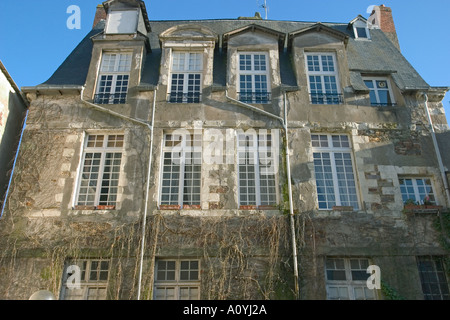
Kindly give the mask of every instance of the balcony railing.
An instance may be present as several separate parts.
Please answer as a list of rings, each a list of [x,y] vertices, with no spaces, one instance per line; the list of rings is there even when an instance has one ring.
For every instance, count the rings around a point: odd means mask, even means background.
[[[310,99],[312,104],[341,104],[344,102],[343,98],[343,94],[337,93],[310,93]]]
[[[201,93],[199,92],[192,92],[188,93],[178,92],[172,92],[168,94],[168,98],[167,101],[171,103],[200,103],[201,101]]]
[[[379,106],[383,107],[385,106],[390,107],[398,105],[395,103],[371,103],[371,106]]]
[[[271,93],[269,92],[240,92],[238,93],[239,97],[239,101],[246,103],[262,104],[266,104],[271,102]]]
[[[103,93],[101,94],[96,94],[94,97],[94,103],[97,104],[122,104],[126,103],[127,93],[113,93],[115,94],[109,93]]]

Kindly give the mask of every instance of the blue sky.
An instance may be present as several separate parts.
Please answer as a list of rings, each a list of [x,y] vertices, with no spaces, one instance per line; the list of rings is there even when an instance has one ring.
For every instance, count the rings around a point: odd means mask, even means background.
[[[91,29],[97,4],[101,4],[102,0],[28,0],[14,1],[0,0],[0,59],[3,63],[19,87],[37,85],[46,81],[82,39]],[[349,22],[359,14],[368,17],[367,8],[371,5],[384,4],[392,9],[402,52],[412,65],[431,86],[450,86],[450,41],[448,20],[450,12],[450,0],[429,0],[425,1],[411,0],[352,0],[266,0],[269,8],[268,18],[274,20],[284,20],[322,22]],[[236,18],[240,16],[253,16],[258,10],[264,18],[264,10],[260,7],[265,1],[259,0],[145,0],[150,20],[171,20]],[[81,29],[67,29],[67,21],[70,16],[67,12],[67,8],[72,5],[77,5],[81,10]],[[450,121],[450,92],[444,101],[447,117]]]

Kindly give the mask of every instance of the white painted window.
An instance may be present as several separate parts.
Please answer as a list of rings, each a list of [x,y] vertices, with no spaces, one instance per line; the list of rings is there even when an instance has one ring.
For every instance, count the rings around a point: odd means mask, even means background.
[[[126,103],[126,99],[129,85],[129,79],[131,68],[131,54],[115,53],[103,53],[102,60],[98,79],[98,83],[94,102],[98,104],[121,104]]]
[[[108,13],[107,23],[106,28],[106,34],[133,34],[137,32],[138,21],[139,15],[139,10],[121,10],[123,11],[115,10],[117,11],[112,11]]]
[[[328,257],[325,264],[327,299],[330,300],[376,300],[376,294],[374,290],[368,289],[367,284],[367,280],[371,274],[366,273],[369,265],[369,260],[362,258],[332,258]]]
[[[418,256],[417,259],[419,274],[421,282],[423,295],[425,300],[450,300],[450,296],[447,276],[446,275],[446,270],[443,258],[438,256]]]
[[[239,196],[239,202],[240,206],[273,206],[277,205],[277,191],[276,180],[277,164],[276,157],[278,156],[275,144],[278,143],[277,139],[278,135],[271,133],[264,129],[259,132],[247,130],[245,133],[238,133],[237,139]]]
[[[312,143],[314,166],[319,209],[324,210],[330,210],[335,206],[350,206],[357,210],[359,206],[356,184],[356,176],[354,170],[352,152],[350,141],[348,135],[332,134],[311,134]]]
[[[175,206],[175,208],[200,208],[201,180],[202,146],[202,134],[174,134],[165,134],[164,140],[161,179],[160,200],[160,206]]]
[[[369,30],[367,22],[366,22],[362,20],[356,20],[353,24],[353,28],[355,39],[360,40],[369,40],[371,39],[370,30]]]
[[[420,177],[421,178],[400,177],[399,180],[402,199],[405,204],[408,200],[412,200],[417,203],[422,204],[428,203],[433,205],[437,204],[434,192],[433,184],[430,178]]]
[[[107,288],[109,276],[110,263],[109,260],[96,259],[90,260],[76,260],[67,262],[64,271],[62,288],[61,293],[61,300],[106,300],[107,296]],[[74,270],[73,266],[76,266],[80,269]],[[74,273],[79,272],[78,276]],[[80,280],[79,284],[76,280]]]
[[[365,77],[363,78],[365,85],[370,89],[370,101],[372,106],[392,106],[396,105],[390,82],[387,78],[379,77],[375,77],[369,78]]]
[[[336,57],[334,53],[306,53],[306,68],[308,77],[308,81],[310,100],[312,104],[339,104],[343,103],[343,98],[340,90]]]
[[[171,82],[169,94],[169,102],[176,103],[198,103],[201,101],[202,83],[203,61],[203,53],[181,52],[172,52]]]
[[[249,52],[247,53],[243,52],[239,53],[238,76],[238,86],[239,100],[246,103],[269,103],[271,100],[271,94],[269,72],[269,62],[267,53],[260,53],[262,52],[255,53]]]
[[[155,267],[155,277],[154,300],[196,300],[200,299],[200,262],[197,260],[157,260]]]
[[[84,149],[81,166],[77,196],[76,205],[81,206],[115,206],[117,201],[122,154],[124,139],[124,135],[116,134],[89,134],[86,139]]]

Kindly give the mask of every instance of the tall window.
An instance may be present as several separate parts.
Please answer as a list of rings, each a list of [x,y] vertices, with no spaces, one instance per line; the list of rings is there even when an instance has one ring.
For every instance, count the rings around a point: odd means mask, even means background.
[[[79,206],[115,206],[117,201],[119,179],[123,145],[124,141],[124,135],[119,135],[89,134],[86,140],[82,159],[81,172],[79,179],[78,191],[76,204]]]
[[[200,262],[197,260],[160,260],[156,262],[155,271],[155,283],[154,296],[155,300],[196,300],[200,299]]]
[[[109,260],[77,260],[75,261],[70,261],[66,264],[63,277],[63,281],[61,299],[66,300],[105,300],[107,297],[107,287],[109,276]],[[76,276],[75,272],[79,272],[80,278]],[[78,268],[75,271],[74,265]],[[80,280],[80,283],[76,283],[77,280]]]
[[[357,210],[359,206],[356,186],[356,182],[353,164],[350,141],[348,135],[317,134],[312,134],[311,137],[313,150],[314,166],[317,189],[319,209],[329,210],[336,206],[350,206]]]
[[[169,206],[172,208],[200,208],[201,176],[202,148],[202,136],[188,133],[184,134],[177,134],[165,134],[164,141],[161,186],[160,205],[163,207]]]
[[[423,178],[399,178],[400,188],[403,202],[407,202],[408,200],[412,200],[420,204],[436,204],[436,201],[434,193],[431,179],[421,177]]]
[[[364,82],[370,91],[370,101],[372,106],[393,106],[396,104],[394,98],[391,88],[389,80],[385,78],[364,78]]]
[[[275,131],[268,133],[267,130],[261,130],[258,135],[255,131],[238,134],[238,165],[239,187],[239,200],[240,206],[275,206],[277,203],[276,181],[277,163],[276,158],[278,154],[276,146],[278,135]]]
[[[349,259],[341,258],[326,258],[326,279],[327,299],[332,300],[375,300],[376,296],[374,290],[368,289],[366,282],[370,275],[366,272],[369,265],[368,259],[354,258]]]
[[[339,104],[343,103],[342,95],[340,92],[338,77],[336,58],[334,54],[330,53],[308,53],[306,56],[306,60],[310,98],[311,104]]]
[[[239,53],[239,63],[238,72],[239,84],[238,88],[239,94],[239,100],[246,103],[269,103],[271,99],[270,94],[269,71],[269,65],[268,58],[266,53]]]
[[[177,52],[173,52],[172,59],[171,83],[169,97],[169,102],[176,103],[199,103],[201,98],[201,82],[203,66],[203,62],[202,53]]]
[[[102,59],[96,94],[95,97],[94,102],[98,104],[121,104],[126,103],[126,99],[129,85],[129,76],[131,68],[131,54],[108,53],[104,53]]]
[[[446,270],[444,266],[443,260],[439,257],[429,256],[421,256],[417,258],[418,268],[423,292],[425,300],[450,300],[450,296],[448,282],[446,275]]]

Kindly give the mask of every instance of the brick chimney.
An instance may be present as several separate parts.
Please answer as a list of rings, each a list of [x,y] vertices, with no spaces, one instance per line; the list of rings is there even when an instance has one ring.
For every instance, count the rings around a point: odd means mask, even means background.
[[[379,6],[374,6],[372,13],[368,20],[373,26],[381,29],[396,47],[400,50],[400,47],[393,18],[391,8],[387,7],[383,4]]]
[[[101,20],[106,20],[107,16],[107,14],[103,5],[101,4],[100,3],[97,7],[95,16],[93,24],[93,27],[95,27],[98,23]]]

